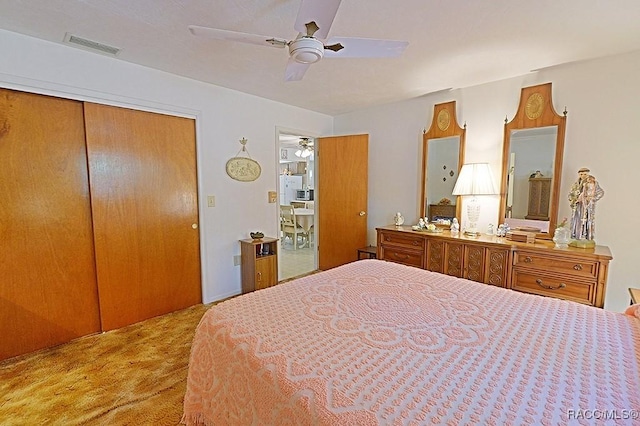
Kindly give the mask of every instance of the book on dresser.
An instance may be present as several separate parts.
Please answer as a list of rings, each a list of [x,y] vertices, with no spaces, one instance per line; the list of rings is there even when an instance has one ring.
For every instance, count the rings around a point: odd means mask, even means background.
[[[476,237],[452,234],[448,231],[433,233],[412,230],[410,226],[388,226],[377,228],[377,259],[390,261],[522,292],[574,301],[602,308],[604,304],[609,262],[613,258],[608,247],[596,245],[593,249],[557,248],[551,240],[537,240],[533,243],[513,241],[493,235],[483,235]]]

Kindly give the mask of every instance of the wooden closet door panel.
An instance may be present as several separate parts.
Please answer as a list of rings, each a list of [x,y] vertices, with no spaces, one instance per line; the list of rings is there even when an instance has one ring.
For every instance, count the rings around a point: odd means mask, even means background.
[[[0,359],[6,358],[62,343],[77,337],[96,332],[100,329],[95,270],[82,106],[80,102],[8,90],[0,89],[0,339]]]
[[[103,330],[109,330],[200,303],[201,293],[196,164],[194,120],[109,106],[85,103],[85,118],[95,242],[100,308]]]

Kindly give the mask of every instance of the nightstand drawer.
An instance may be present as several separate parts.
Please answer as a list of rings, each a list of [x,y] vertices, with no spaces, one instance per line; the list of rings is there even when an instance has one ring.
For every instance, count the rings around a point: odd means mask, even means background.
[[[528,252],[523,250],[515,251],[513,263],[514,267],[519,267],[532,268],[538,270],[559,272],[569,274],[576,278],[582,277],[597,278],[598,262],[583,258],[577,259],[560,255],[552,256],[541,255],[534,252]]]
[[[383,232],[381,235],[381,244],[391,244],[420,250],[424,250],[424,239],[419,236],[414,236],[410,234],[393,233],[389,233]]]
[[[511,289],[515,290],[544,296],[555,297],[587,304],[593,305],[596,286],[596,282],[588,280],[580,281],[574,277],[546,275],[535,273],[531,273],[521,270],[514,270]]]
[[[424,255],[423,251],[415,250],[409,250],[401,247],[381,245],[381,250],[382,260],[390,261],[420,268],[423,268],[423,261]]]

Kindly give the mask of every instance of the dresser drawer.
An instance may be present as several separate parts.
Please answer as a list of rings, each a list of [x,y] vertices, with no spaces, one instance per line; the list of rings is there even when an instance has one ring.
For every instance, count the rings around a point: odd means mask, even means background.
[[[596,278],[598,270],[598,261],[581,258],[573,258],[560,255],[550,256],[522,250],[519,250],[514,253],[514,260],[513,265],[516,267],[522,267],[535,269],[541,271],[551,271],[569,274],[576,278],[581,277]]]
[[[416,267],[423,268],[423,261],[424,255],[423,251],[417,250],[411,250],[396,246],[387,246],[383,245],[380,247],[381,255],[381,259]]]
[[[512,279],[512,289],[523,292],[564,299],[592,305],[594,305],[594,298],[596,287],[596,282],[589,280],[580,281],[576,277],[566,276],[558,276],[533,273],[520,269],[514,269]]]
[[[409,234],[393,233],[383,232],[381,235],[381,245],[392,244],[398,246],[403,246],[409,248],[421,250],[425,249],[424,248],[424,239],[420,237]]]

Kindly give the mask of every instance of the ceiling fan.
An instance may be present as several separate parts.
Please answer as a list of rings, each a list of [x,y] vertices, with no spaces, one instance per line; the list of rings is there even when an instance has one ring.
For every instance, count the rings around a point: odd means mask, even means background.
[[[268,36],[190,25],[189,29],[192,34],[222,40],[282,48],[288,47],[290,57],[285,72],[285,81],[292,81],[301,80],[310,65],[319,61],[324,57],[331,58],[382,57],[395,57],[401,55],[409,42],[400,41],[343,37],[333,37],[327,41],[328,33],[342,0],[302,0],[294,28],[299,34],[295,39],[289,40]]]
[[[300,149],[298,149],[295,153],[296,156],[303,158],[309,157],[313,152],[313,141],[310,141],[310,138],[306,137],[301,137],[299,143]]]

